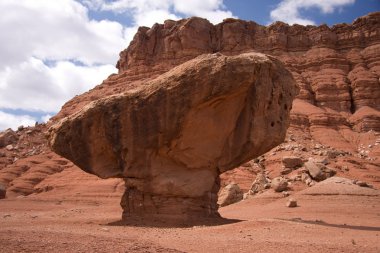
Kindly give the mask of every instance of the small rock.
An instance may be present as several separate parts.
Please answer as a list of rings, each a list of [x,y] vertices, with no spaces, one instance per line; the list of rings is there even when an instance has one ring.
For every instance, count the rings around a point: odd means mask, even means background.
[[[237,202],[243,199],[243,193],[238,185],[234,183],[231,183],[229,184],[223,188],[219,195],[218,202],[219,206],[226,206]]]
[[[12,151],[14,149],[13,145],[10,144],[5,147],[8,151]]]
[[[106,231],[107,232],[111,230],[108,228],[102,227],[101,229],[102,231]]]
[[[8,218],[12,216],[9,214],[5,214],[4,213],[3,218]]]
[[[21,131],[25,128],[23,127],[25,126],[21,125],[18,127],[18,131]]]
[[[283,197],[288,197],[290,195],[288,191],[283,191],[282,193]]]
[[[318,158],[314,159],[315,164],[316,163],[319,163],[324,165],[328,165],[330,163],[328,159],[325,157],[320,157],[322,158]]]
[[[3,152],[0,152],[0,157],[5,157],[7,155]]]
[[[286,167],[282,169],[281,173],[282,175],[286,175],[292,172],[294,170],[291,168],[286,168]]]
[[[251,186],[250,192],[253,194],[257,193],[265,189],[268,189],[265,187],[268,187],[269,183],[264,173],[258,173],[254,181]]]
[[[271,183],[271,186],[275,192],[281,192],[287,189],[288,185],[288,183],[286,179],[282,177],[277,177],[273,179]]]
[[[289,198],[286,204],[287,207],[292,208],[297,207],[297,201],[294,199],[290,198],[290,200]]]
[[[285,156],[282,158],[282,162],[286,169],[287,168],[297,168],[302,166],[303,164],[303,162],[301,158],[294,156]]]

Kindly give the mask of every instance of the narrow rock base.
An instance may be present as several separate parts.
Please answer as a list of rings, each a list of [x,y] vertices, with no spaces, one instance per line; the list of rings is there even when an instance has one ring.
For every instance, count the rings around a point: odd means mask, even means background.
[[[136,187],[126,185],[126,189],[122,197],[120,205],[123,209],[122,219],[125,220],[136,218],[168,220],[184,220],[188,221],[206,218],[219,218],[220,216],[218,212],[217,197],[217,193],[219,189],[219,179],[218,179],[211,191],[206,193],[201,197],[192,197],[174,196],[157,195],[153,193],[139,191]]]

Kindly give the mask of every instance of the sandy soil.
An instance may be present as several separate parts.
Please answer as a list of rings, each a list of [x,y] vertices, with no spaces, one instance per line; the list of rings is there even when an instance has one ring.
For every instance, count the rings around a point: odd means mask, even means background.
[[[288,209],[285,205],[287,199],[276,193],[269,191],[250,199],[219,209],[224,219],[213,225],[202,225],[172,226],[163,222],[159,224],[132,221],[120,223],[121,209],[118,203],[120,198],[117,194],[107,197],[103,196],[98,198],[75,196],[67,197],[50,192],[22,198],[0,200],[0,252],[279,252],[380,252],[380,191],[360,188],[350,188],[349,191],[333,190],[327,185],[312,187],[289,196],[297,199],[299,207]]]

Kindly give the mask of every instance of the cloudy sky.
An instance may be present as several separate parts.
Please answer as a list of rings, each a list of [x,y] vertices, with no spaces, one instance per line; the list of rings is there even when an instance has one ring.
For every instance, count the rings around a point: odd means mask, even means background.
[[[345,22],[350,24],[355,18],[380,9],[380,1],[376,0],[226,0],[81,0],[0,0],[0,130],[21,125],[33,125],[36,121],[43,122],[59,111],[64,102],[98,84],[110,74],[116,72],[115,65],[120,51],[127,47],[138,26],[151,26],[156,22],[161,23],[167,19],[179,19],[191,16],[201,16],[216,24],[229,17],[252,20],[264,25],[279,20],[289,23],[310,24],[318,25],[323,23],[332,24]]]

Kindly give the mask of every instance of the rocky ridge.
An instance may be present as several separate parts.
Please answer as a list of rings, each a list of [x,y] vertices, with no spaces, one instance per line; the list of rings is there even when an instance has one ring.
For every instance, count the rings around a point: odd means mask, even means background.
[[[248,21],[229,19],[220,24],[214,26],[204,19],[194,18],[177,21],[166,21],[163,25],[157,24],[151,28],[141,27],[130,46],[120,54],[120,59],[118,63],[119,75],[113,75],[94,89],[66,103],[61,112],[53,118],[54,122],[77,111],[85,105],[104,96],[122,92],[152,79],[176,66],[201,54],[219,52],[228,55],[232,55],[253,50],[270,54],[283,61],[296,80],[301,90],[291,112],[291,125],[284,143],[265,154],[265,176],[272,179],[282,174],[283,170],[282,158],[286,156],[297,156],[306,162],[310,159],[327,159],[329,167],[335,170],[338,175],[370,183],[376,187],[380,186],[379,164],[380,152],[379,80],[380,62],[380,13],[373,13],[357,19],[351,24],[339,24],[332,27],[324,26],[290,26],[281,22],[277,22],[267,27]],[[0,146],[0,181],[7,189],[7,196],[34,193],[45,187],[55,187],[54,175],[59,176],[61,168],[59,162],[46,156],[42,160],[50,160],[53,164],[44,167],[53,167],[52,174],[47,181],[43,179],[48,175],[41,176],[41,180],[27,186],[28,191],[20,191],[21,187],[11,185],[14,180],[27,181],[23,179],[24,170],[20,169],[25,158],[21,149],[10,150]],[[256,175],[262,172],[262,168],[253,160],[236,169],[222,174],[222,187],[233,181],[238,183],[241,189],[248,191]],[[307,186],[301,181],[291,181],[302,176],[304,166],[290,171],[285,176],[293,183],[289,187],[294,190]],[[39,143],[32,145],[35,149],[42,146],[47,155],[53,155],[46,145],[43,134],[44,129],[35,135]],[[78,178],[85,177],[70,163],[66,163]],[[11,145],[22,147],[22,143],[14,140]],[[29,158],[41,157],[39,153]],[[19,172],[13,173],[16,167]],[[57,156],[58,160],[64,159]]]

